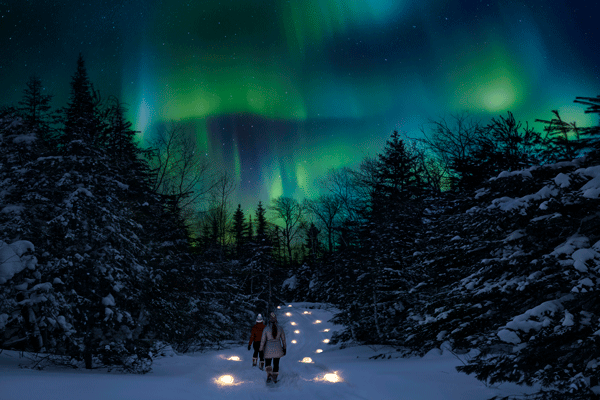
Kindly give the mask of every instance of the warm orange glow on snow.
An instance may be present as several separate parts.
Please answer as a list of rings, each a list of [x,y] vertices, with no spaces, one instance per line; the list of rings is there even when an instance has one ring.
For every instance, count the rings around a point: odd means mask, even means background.
[[[234,385],[234,377],[231,375],[223,375],[221,376],[215,380],[217,384],[218,384],[221,386],[227,386]]]
[[[227,358],[227,360],[234,361],[241,361],[241,359],[237,356],[230,356],[232,357]]]
[[[333,382],[340,382],[341,380],[339,376],[334,372],[335,373],[331,373],[325,374],[324,378],[326,381]]]
[[[343,380],[337,373],[337,371],[333,371],[335,372],[326,373],[314,379],[315,381],[319,381],[335,383],[342,382]]]
[[[313,363],[312,359],[309,357],[304,357],[303,359],[298,362],[307,363]]]

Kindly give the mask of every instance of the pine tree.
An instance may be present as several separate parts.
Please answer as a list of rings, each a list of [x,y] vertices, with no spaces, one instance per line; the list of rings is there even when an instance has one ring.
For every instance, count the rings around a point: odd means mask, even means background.
[[[34,129],[39,139],[46,143],[50,140],[49,112],[51,108],[50,102],[53,96],[49,94],[44,93],[45,89],[42,84],[41,78],[37,76],[31,76],[26,84],[26,88],[24,91],[23,99],[19,102],[20,110],[23,114],[26,123],[30,129]]]
[[[252,217],[253,216],[249,215],[249,219],[247,225],[246,224],[245,237],[245,241],[248,242],[249,242],[253,241],[254,237],[254,230],[253,226]]]
[[[391,139],[387,141],[383,153],[379,155],[376,167],[376,175],[377,181],[374,192],[375,194],[374,202],[381,202],[390,204],[394,204],[397,200],[404,201],[411,200],[422,193],[423,185],[421,181],[419,168],[418,157],[406,145],[405,141],[401,138],[396,130],[391,134]]]
[[[88,146],[101,144],[104,138],[105,128],[100,118],[98,107],[100,103],[99,96],[89,79],[82,54],[80,52],[77,62],[77,67],[76,71],[72,77],[69,103],[64,111],[64,124],[63,133],[59,141],[62,146],[65,146],[72,142],[79,147],[83,144]]]
[[[256,213],[257,224],[256,233],[257,240],[259,243],[267,239],[267,228],[266,211],[262,205],[262,201],[259,201]]]
[[[233,215],[233,220],[232,231],[234,235],[235,243],[236,255],[239,257],[241,254],[241,249],[245,242],[246,236],[245,237],[246,226],[244,213],[241,207],[241,204],[238,204],[238,208],[236,210]]]
[[[305,246],[308,252],[308,258],[312,266],[319,257],[320,257],[323,252],[323,246],[320,241],[319,236],[321,232],[312,222],[306,232]]]
[[[116,98],[111,98],[112,103],[108,110],[108,123],[106,147],[110,155],[120,162],[128,165],[135,161],[140,151],[135,142],[135,136],[136,132],[131,128],[132,124],[125,119],[126,107]]]

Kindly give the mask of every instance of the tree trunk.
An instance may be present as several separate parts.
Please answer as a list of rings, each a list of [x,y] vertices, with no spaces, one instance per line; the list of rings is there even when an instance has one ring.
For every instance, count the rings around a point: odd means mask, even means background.
[[[85,368],[88,369],[92,369],[93,365],[92,360],[92,353],[86,344],[86,348],[84,352],[84,356]]]
[[[251,274],[250,278],[251,282],[250,293],[252,297],[253,295],[253,277],[254,265],[255,265],[253,261],[251,264]]]
[[[40,351],[43,347],[43,339],[39,327],[37,323],[37,319],[33,310],[30,306],[28,310],[28,315],[29,321],[32,325],[33,335],[33,339],[32,343],[35,351]]]
[[[378,339],[381,338],[381,334],[378,317],[377,300],[377,296],[376,291],[374,288],[373,297],[373,307],[375,324],[377,336]]]

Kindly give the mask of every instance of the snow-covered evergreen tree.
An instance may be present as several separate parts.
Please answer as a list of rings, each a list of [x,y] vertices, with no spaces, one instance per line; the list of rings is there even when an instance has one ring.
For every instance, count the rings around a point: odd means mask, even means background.
[[[18,110],[6,108],[0,115],[0,224],[3,234],[0,248],[0,347],[40,351],[44,349],[47,353],[66,357],[89,368],[101,365],[116,366],[132,371],[147,372],[156,352],[154,346],[162,341],[182,350],[191,344],[207,345],[240,337],[238,318],[251,308],[244,299],[230,294],[234,281],[231,271],[222,266],[215,270],[214,265],[193,255],[189,245],[189,236],[176,201],[169,196],[157,194],[152,188],[152,174],[133,141],[133,134],[119,107],[112,111],[114,117],[109,124],[104,124],[93,96],[81,56],[72,83],[72,96],[66,112],[59,147],[41,146],[37,131],[24,121]]]

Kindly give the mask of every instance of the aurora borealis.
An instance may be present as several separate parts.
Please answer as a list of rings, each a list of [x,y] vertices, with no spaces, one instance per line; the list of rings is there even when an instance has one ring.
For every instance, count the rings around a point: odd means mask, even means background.
[[[104,96],[115,95],[130,106],[129,116],[144,141],[162,121],[178,120],[195,133],[198,150],[235,176],[238,183],[237,200],[251,206],[282,194],[301,198],[317,193],[315,182],[331,168],[356,165],[364,156],[378,153],[394,128],[416,137],[427,120],[465,111],[483,119],[511,110],[519,120],[532,122],[537,118],[548,118],[552,109],[559,109],[565,119],[585,124],[593,123],[573,101],[575,97],[600,95],[600,29],[596,28],[600,9],[594,1],[481,0],[233,0],[209,1],[109,0],[93,2],[0,0],[0,105],[18,102],[28,76],[38,74],[55,98],[55,107],[64,105],[78,52],[84,54],[91,79]]]

